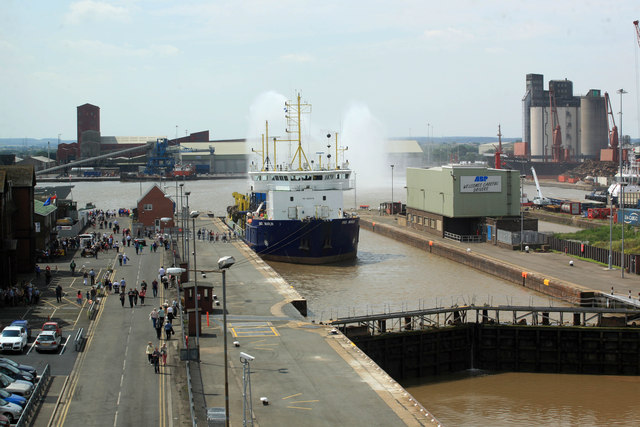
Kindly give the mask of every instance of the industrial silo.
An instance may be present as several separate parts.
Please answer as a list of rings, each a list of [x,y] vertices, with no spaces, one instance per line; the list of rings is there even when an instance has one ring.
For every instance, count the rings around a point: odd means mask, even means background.
[[[585,158],[599,159],[600,149],[608,147],[608,138],[607,121],[604,97],[600,95],[600,90],[595,90],[591,89],[587,95],[580,98],[581,121],[580,125],[581,139],[581,153]]]
[[[550,136],[547,129],[544,128],[547,120],[547,107],[530,107],[530,117],[531,139],[530,144],[532,161],[543,161],[544,157],[544,145]],[[547,146],[547,157],[549,156],[551,147]]]

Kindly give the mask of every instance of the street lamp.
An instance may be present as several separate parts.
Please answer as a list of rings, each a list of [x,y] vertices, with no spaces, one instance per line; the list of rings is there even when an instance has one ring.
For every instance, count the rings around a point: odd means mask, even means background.
[[[183,258],[185,253],[184,240],[184,222],[183,201],[183,188],[184,184],[180,183],[179,185],[180,189],[180,221],[179,223],[183,233],[183,237],[180,243],[181,243],[181,255]]]
[[[167,217],[163,217],[159,219],[164,225],[162,229],[163,237],[164,240],[165,229],[167,224],[168,223],[173,219],[168,217]],[[174,254],[173,250],[173,246],[171,234],[171,228],[169,228],[169,233],[170,251],[171,249]],[[175,267],[175,256],[173,260],[173,264]],[[167,196],[168,195],[164,196],[167,197]]]
[[[218,261],[218,266],[222,273],[223,306],[223,326],[224,348],[224,368],[225,390],[225,426],[229,427],[230,414],[229,413],[229,399],[228,376],[228,362],[227,339],[227,330],[226,287],[226,270],[232,266],[235,262],[234,257],[230,256],[220,257]]]
[[[522,207],[523,195],[523,183],[524,175],[520,175],[520,205],[519,203],[520,209],[520,250],[522,253],[523,249],[523,211]]]
[[[199,349],[200,316],[199,314],[198,301],[198,297],[197,276],[196,249],[195,232],[192,240],[194,240],[193,244],[194,248],[193,254],[194,260],[194,265],[193,269],[194,273],[195,304],[195,310],[196,332],[196,345]],[[199,211],[192,211],[190,214],[193,224],[193,228],[195,231],[195,220],[199,215]]]
[[[622,232],[621,239],[621,277],[624,278],[624,269],[625,265],[624,252],[624,193],[622,161],[622,146],[624,142],[624,138],[622,130],[622,96],[628,92],[621,88],[617,92],[620,96],[620,132],[619,155],[620,182],[619,201],[620,214],[622,227],[621,228]]]
[[[189,227],[189,223],[187,213],[189,210],[189,203],[188,199],[191,192],[185,191],[186,202],[186,206],[183,206],[183,222],[185,223],[185,227],[183,229],[183,239],[185,243],[184,252],[186,258],[187,264],[189,261],[189,231],[190,233]]]
[[[391,164],[391,204],[391,213],[392,215],[395,213],[394,204],[393,185],[393,176],[394,166],[395,165]]]

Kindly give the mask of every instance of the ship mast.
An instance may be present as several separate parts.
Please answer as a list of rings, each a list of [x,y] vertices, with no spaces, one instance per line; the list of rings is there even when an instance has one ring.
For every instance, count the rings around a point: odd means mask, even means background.
[[[302,135],[301,119],[302,113],[311,113],[311,105],[301,103],[301,96],[298,92],[297,97],[297,102],[294,106],[290,101],[285,102],[286,110],[286,116],[288,123],[294,125],[285,130],[286,132],[292,134],[297,134],[297,138],[293,138],[285,140],[277,140],[280,142],[297,142],[298,145],[290,164],[290,168],[292,168],[297,156],[298,159],[298,166],[297,170],[301,171],[303,170],[302,156],[305,160],[305,164],[310,164],[302,147],[302,142],[301,133]],[[291,109],[295,109],[294,114],[291,114]]]

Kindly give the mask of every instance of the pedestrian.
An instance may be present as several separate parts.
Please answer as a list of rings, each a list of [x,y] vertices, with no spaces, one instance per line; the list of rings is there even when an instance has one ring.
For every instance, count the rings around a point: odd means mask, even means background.
[[[157,297],[158,289],[158,281],[154,279],[153,283],[152,281],[152,286],[153,296],[154,298]]]
[[[168,306],[166,309],[168,322],[172,322],[174,318],[173,311],[173,306]]]
[[[130,290],[128,293],[128,297],[130,305],[130,308],[133,308],[134,295],[133,290]]]
[[[83,285],[86,286],[88,285],[88,272],[85,271],[83,274]]]
[[[152,364],[152,356],[154,351],[154,347],[151,341],[149,341],[145,351],[147,355],[149,364]]]
[[[154,371],[155,373],[159,373],[159,368],[160,352],[159,352],[157,347],[155,347],[154,351],[151,358],[154,366]]]
[[[52,275],[49,267],[47,265],[47,267],[45,270],[45,279],[47,287],[50,283],[52,278]]]
[[[136,287],[135,289],[134,287],[134,295],[133,293],[134,299],[134,304],[137,306],[139,296],[139,292]]]
[[[134,243],[134,244],[136,255],[138,255],[139,251],[139,247],[137,243]]]
[[[97,292],[95,287],[92,286],[91,291],[90,289],[91,299],[93,301],[95,301],[96,296]]]
[[[74,276],[76,267],[76,264],[74,260],[72,260],[70,264],[70,271],[71,269],[72,276]]]
[[[36,278],[38,280],[39,280],[41,272],[41,270],[40,266],[36,264],[35,268]]]
[[[162,277],[162,283],[165,290],[169,289],[168,288],[169,281],[166,275]]]
[[[164,322],[165,318],[165,312],[161,305],[158,310],[158,322],[160,326],[162,326]]]
[[[154,330],[156,327],[156,326],[158,318],[158,312],[156,308],[154,308],[151,312],[149,316],[150,320],[151,319],[153,326]]]
[[[94,269],[92,267],[89,272],[89,274],[91,281],[91,286],[94,286],[95,284],[95,278],[96,274]]]
[[[174,332],[171,322],[168,322],[168,320],[164,327],[166,335],[166,340],[169,340]]]
[[[161,339],[162,325],[158,322],[155,327],[156,331],[157,339]]]
[[[146,291],[143,287],[139,293],[139,294],[141,305],[144,305],[144,300],[146,295]]]
[[[77,296],[77,303],[80,305],[82,305],[82,292],[79,290],[78,289]]]
[[[58,303],[62,302],[62,288],[60,284],[59,283],[56,287],[56,298]]]
[[[128,260],[128,258],[126,254],[123,254],[123,261],[124,265],[126,265]]]
[[[120,293],[121,291],[124,295],[125,291],[126,283],[124,278],[122,278],[120,282]]]
[[[162,362],[163,366],[166,366],[167,352],[167,348],[166,343],[162,343],[164,344],[161,346],[160,352],[162,357]]]
[[[123,291],[121,294],[120,292],[120,301],[123,308],[124,308],[125,300],[125,295]]]
[[[123,254],[118,254],[118,261],[120,266],[124,265],[123,264]]]

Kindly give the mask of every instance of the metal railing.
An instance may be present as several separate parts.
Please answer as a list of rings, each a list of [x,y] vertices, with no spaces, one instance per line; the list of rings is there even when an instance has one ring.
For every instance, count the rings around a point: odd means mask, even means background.
[[[83,328],[80,328],[76,334],[75,338],[74,339],[74,347],[76,352],[80,351],[81,348],[84,340],[83,333],[84,332]]]
[[[15,424],[16,427],[21,427],[30,425],[31,418],[35,413],[39,405],[42,396],[45,390],[45,384],[47,383],[50,376],[50,367],[47,363],[37,383],[35,384],[34,389],[24,408],[20,417]]]
[[[485,240],[485,235],[460,235],[453,233],[445,231],[443,236],[448,239],[463,242],[479,243]]]

